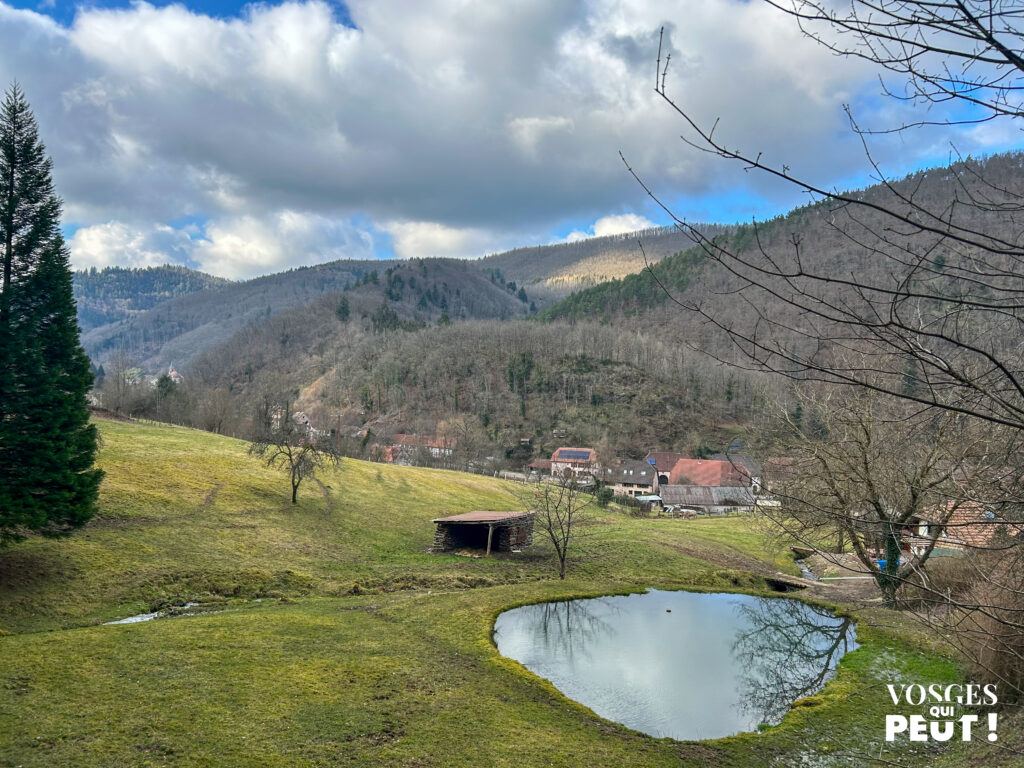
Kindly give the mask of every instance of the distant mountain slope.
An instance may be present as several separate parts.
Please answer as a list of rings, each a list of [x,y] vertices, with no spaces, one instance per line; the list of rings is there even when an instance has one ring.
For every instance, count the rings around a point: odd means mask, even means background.
[[[314,300],[328,292],[341,290],[372,270],[383,270],[388,263],[377,261],[351,261],[345,260],[299,269],[246,281],[211,287],[159,303],[148,310],[86,332],[81,339],[93,362],[101,362],[114,351],[121,349],[145,368],[154,369],[170,364],[183,365],[203,349],[228,340],[238,329],[253,321]]]
[[[768,221],[733,227],[724,232],[710,228],[704,235],[753,263],[769,254],[777,263],[782,259],[795,271],[794,252],[799,249],[800,266],[821,274],[850,275],[884,284],[891,268],[884,254],[894,247],[928,256],[939,270],[946,257],[936,242],[937,236],[908,227],[899,232],[877,212],[826,202],[804,206]],[[1019,243],[1024,232],[1024,213],[1004,201],[1017,202],[1024,193],[1024,153],[1008,153],[980,160],[968,159],[945,168],[924,170],[888,185],[876,185],[847,195],[914,216],[905,202],[909,199],[959,226]],[[720,320],[742,322],[750,307],[735,299],[736,280],[724,269],[710,269],[710,260],[700,247],[690,245],[686,250],[662,261],[650,270],[636,269],[632,275],[585,288],[542,310],[541,320],[600,318],[641,314],[667,303],[666,289],[677,299],[694,303],[716,302]],[[774,311],[793,316],[779,318],[786,324],[802,322],[794,309],[781,304]]]
[[[203,290],[159,304],[147,311],[91,331],[83,335],[83,342],[94,361],[102,361],[115,350],[122,349],[143,368],[152,371],[171,365],[186,367],[199,353],[230,341],[240,330],[257,325],[288,310],[297,310],[296,317],[301,319],[305,306],[326,298],[332,307],[340,308],[342,290],[352,317],[393,326],[432,323],[446,313],[449,319],[474,318],[506,319],[526,315],[530,306],[517,291],[486,276],[472,261],[433,259],[404,262],[390,261],[339,261]]]
[[[545,303],[561,298],[573,291],[636,273],[644,267],[644,259],[637,241],[642,242],[647,259],[651,264],[692,247],[694,243],[690,236],[672,227],[658,227],[625,234],[592,238],[566,243],[520,248],[483,258],[478,262],[482,268],[500,270],[504,278],[525,286],[534,298]],[[731,232],[735,227],[707,224],[700,227],[708,237]]]
[[[611,315],[617,313],[635,314],[643,310],[664,304],[668,299],[667,289],[675,293],[684,291],[689,285],[696,267],[704,263],[706,256],[700,248],[695,246],[683,252],[667,257],[640,272],[628,275],[622,279],[614,279],[574,293],[539,313],[537,318],[543,321],[550,321],[561,318],[574,320],[600,318],[610,319]]]
[[[125,319],[153,307],[157,304],[175,297],[186,295],[207,289],[218,289],[231,283],[227,280],[180,266],[165,265],[159,267],[137,268],[108,267],[101,270],[78,271],[73,274],[74,297],[77,303],[80,328],[85,331]]]

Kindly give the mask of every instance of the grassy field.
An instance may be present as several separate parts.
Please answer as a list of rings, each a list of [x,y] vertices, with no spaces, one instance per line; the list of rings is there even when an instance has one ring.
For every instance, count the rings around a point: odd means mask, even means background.
[[[653,739],[599,718],[495,651],[489,632],[499,611],[524,602],[634,590],[645,587],[759,591],[765,574],[797,570],[782,552],[765,552],[759,535],[743,519],[687,521],[631,518],[614,510],[601,513],[566,582],[557,581],[550,551],[541,546],[520,556],[483,559],[426,554],[433,532],[430,518],[471,510],[523,508],[516,485],[464,474],[348,461],[322,478],[328,493],[308,482],[293,508],[284,476],[258,466],[239,442],[191,430],[103,421],[101,464],[107,472],[98,519],[65,541],[30,540],[0,553],[0,628],[11,634],[0,638],[0,766],[112,765],[678,766],[863,765],[866,751],[923,767],[937,758],[927,745],[880,745],[885,714],[894,709],[883,687],[886,682],[943,682],[959,679],[956,666],[903,638],[889,615],[860,624],[861,648],[843,658],[838,677],[820,694],[799,703],[779,727],[700,744]],[[102,621],[192,600],[216,611],[132,625],[98,626]]]

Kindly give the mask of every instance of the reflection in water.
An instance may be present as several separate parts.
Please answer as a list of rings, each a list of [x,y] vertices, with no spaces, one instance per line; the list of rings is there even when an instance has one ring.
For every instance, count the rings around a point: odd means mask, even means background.
[[[578,653],[588,654],[591,647],[599,646],[601,636],[611,634],[614,630],[614,624],[605,618],[605,610],[615,617],[618,613],[617,607],[606,603],[607,598],[597,598],[590,600],[573,600],[541,603],[531,607],[538,612],[536,619],[539,623],[539,631],[538,639],[548,652],[557,651],[564,654],[569,658],[575,658]]]
[[[733,648],[734,658],[744,671],[740,679],[740,694],[739,707],[760,722],[777,724],[795,700],[818,692],[831,676],[840,658],[847,652],[857,647],[853,623],[849,617],[837,617],[826,609],[786,599],[757,598],[755,603],[738,605],[737,610],[749,629],[737,635]]]
[[[524,606],[501,614],[495,625],[495,640],[501,653],[518,661],[600,715],[651,735],[687,739],[715,738],[754,729],[762,722],[778,720],[795,699],[814,691],[827,680],[841,655],[855,647],[851,622],[793,600],[779,598],[769,600],[742,595],[652,591],[642,594]]]

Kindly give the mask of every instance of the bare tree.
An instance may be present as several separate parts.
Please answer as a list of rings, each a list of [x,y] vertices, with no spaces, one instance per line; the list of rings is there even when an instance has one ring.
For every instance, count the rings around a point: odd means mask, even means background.
[[[584,492],[571,470],[567,470],[561,474],[553,477],[551,482],[543,482],[532,486],[524,493],[524,503],[532,507],[536,514],[535,525],[554,547],[558,562],[559,578],[565,580],[570,549],[576,549],[579,540],[586,535],[586,528],[591,519],[590,515],[595,496]]]
[[[141,372],[123,348],[116,351],[106,365],[107,372],[103,384],[104,406],[117,413],[121,413],[129,409],[130,402],[141,377]]]
[[[265,398],[257,415],[254,433],[249,449],[249,454],[260,458],[268,467],[281,469],[288,473],[291,487],[291,502],[296,505],[298,488],[304,479],[314,477],[317,471],[329,465],[336,466],[341,459],[329,434],[323,433],[298,420],[289,400],[279,405]]]
[[[866,59],[903,78],[902,87],[888,85],[885,92],[909,103],[934,107],[919,119],[881,129],[861,128],[850,113],[850,127],[862,136],[868,164],[882,183],[877,194],[842,193],[793,174],[788,165],[770,165],[759,152],[725,147],[712,126],[703,125],[668,93],[668,52],[659,51],[656,91],[688,128],[684,140],[694,147],[792,184],[820,202],[812,212],[857,255],[845,274],[833,262],[807,250],[799,237],[768,237],[770,226],[753,224],[750,238],[710,238],[662,205],[681,229],[689,233],[711,263],[720,267],[729,302],[695,292],[674,298],[733,344],[726,361],[788,376],[871,388],[895,397],[957,411],[1020,429],[1024,428],[1024,250],[1024,197],[1018,185],[987,180],[983,163],[961,162],[950,173],[951,194],[939,202],[924,199],[920,177],[903,183],[890,180],[870,155],[871,134],[957,123],[957,110],[968,106],[974,113],[968,123],[1023,117],[1024,61],[1018,53],[1024,42],[1024,3],[967,1],[909,2],[854,0],[845,15],[832,10],[830,4],[801,0],[786,4],[764,0],[797,20],[808,34],[838,54]],[[832,353],[850,349],[904,357],[917,386],[906,388],[904,372],[846,367]],[[947,119],[935,115],[942,105],[950,108]],[[646,190],[661,204],[651,187],[637,177]],[[739,306],[748,318],[737,322]]]
[[[861,138],[868,167],[881,184],[871,193],[844,193],[794,174],[787,164],[768,162],[760,151],[725,146],[715,124],[702,123],[668,92],[670,51],[659,49],[654,90],[681,119],[689,146],[795,186],[815,202],[801,213],[827,230],[847,251],[842,267],[796,236],[770,224],[754,224],[738,236],[711,238],[664,206],[652,188],[626,165],[646,191],[696,243],[710,267],[702,291],[671,296],[677,304],[703,321],[708,332],[702,348],[725,362],[794,379],[846,386],[1003,428],[988,473],[1005,479],[990,486],[989,495],[1012,519],[1020,520],[1024,397],[1024,194],[1018,168],[1000,178],[989,173],[990,163],[962,159],[943,174],[948,195],[927,195],[926,172],[898,181],[890,179],[872,154],[873,141],[881,134],[1024,118],[1024,2],[977,0],[854,0],[838,5],[822,0],[763,0],[798,23],[805,33],[838,55],[863,59],[878,66],[885,93],[899,101],[910,117],[894,126],[861,126],[848,108],[849,127]],[[1008,651],[1019,674],[1024,595],[1018,578],[1022,539],[1014,536],[1003,555],[1011,565],[987,570],[981,581],[988,593],[946,597],[951,614],[949,628],[977,626],[990,651]]]
[[[847,542],[865,572],[874,577],[888,605],[895,605],[898,589],[925,565],[954,514],[977,494],[992,442],[991,430],[980,429],[977,422],[957,413],[916,409],[869,390],[829,390],[799,393],[796,408],[784,410],[782,435],[774,449],[789,459],[783,473],[766,473],[765,488],[781,498],[781,507],[762,506],[763,513],[789,534],[812,547],[827,539],[838,538],[838,561]],[[905,543],[913,556],[904,554]]]

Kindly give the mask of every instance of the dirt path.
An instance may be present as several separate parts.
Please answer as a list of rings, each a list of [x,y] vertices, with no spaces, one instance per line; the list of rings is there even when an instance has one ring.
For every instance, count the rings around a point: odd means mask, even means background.
[[[314,477],[313,480],[320,487],[325,499],[325,514],[330,515],[333,510],[333,506],[330,492],[327,486],[325,486],[319,478]]]

